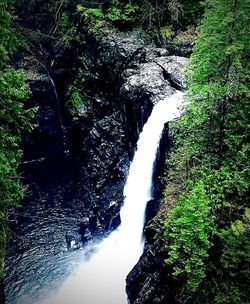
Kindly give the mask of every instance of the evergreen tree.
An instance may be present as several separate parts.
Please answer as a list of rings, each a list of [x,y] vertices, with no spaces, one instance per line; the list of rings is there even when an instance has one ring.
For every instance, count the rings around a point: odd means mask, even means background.
[[[249,184],[249,168],[248,164],[249,154],[249,88],[247,84],[249,76],[249,65],[248,61],[249,47],[248,25],[250,8],[248,0],[207,0],[206,5],[206,10],[202,24],[199,29],[199,36],[188,69],[188,86],[186,112],[174,126],[178,131],[175,136],[175,148],[170,159],[171,170],[168,189],[182,189],[182,193],[178,200],[171,214],[165,223],[165,236],[169,245],[169,256],[166,262],[179,270],[173,274],[185,281],[184,293],[192,294],[196,303],[247,303],[247,282],[249,275],[248,264],[250,258],[246,250],[249,245],[249,210],[247,205]],[[204,186],[205,194],[209,203],[204,205],[204,199],[197,196],[197,190],[201,182]],[[192,236],[182,243],[180,236],[188,229]],[[199,240],[199,231],[206,232],[206,246]],[[205,214],[209,220],[209,229],[206,228],[206,221],[202,221],[201,214]],[[199,268],[200,272],[195,281],[190,281]],[[181,259],[177,261],[174,256],[182,254]],[[200,217],[199,226],[196,222],[196,216]],[[194,206],[187,210],[187,205]],[[197,197],[194,201],[194,192]]]

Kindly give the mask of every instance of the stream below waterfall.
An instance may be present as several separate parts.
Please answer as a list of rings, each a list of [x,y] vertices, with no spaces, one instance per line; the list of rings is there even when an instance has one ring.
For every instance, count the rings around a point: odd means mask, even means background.
[[[155,160],[163,128],[165,123],[179,116],[180,112],[180,106],[182,102],[182,93],[178,91],[175,95],[161,100],[155,105],[151,114],[140,135],[137,145],[137,149],[130,167],[129,172],[124,190],[124,204],[120,211],[121,221],[120,226],[107,237],[97,242],[90,243],[80,250],[66,254],[62,258],[57,261],[53,261],[53,269],[57,269],[57,265],[65,264],[65,267],[70,265],[72,272],[65,271],[63,276],[60,279],[60,275],[53,278],[54,271],[51,271],[49,286],[39,286],[39,283],[33,282],[34,292],[27,295],[23,294],[12,299],[7,299],[7,304],[67,304],[71,303],[78,304],[123,304],[128,303],[126,292],[126,277],[130,271],[137,262],[143,251],[144,243],[143,230],[145,222],[145,212],[147,204],[152,198],[152,180]]]

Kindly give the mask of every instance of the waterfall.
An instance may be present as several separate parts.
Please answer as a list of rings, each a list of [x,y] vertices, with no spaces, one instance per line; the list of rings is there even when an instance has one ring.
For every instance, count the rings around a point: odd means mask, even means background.
[[[121,212],[121,225],[105,239],[94,248],[95,252],[90,260],[86,260],[79,266],[74,274],[65,281],[57,293],[53,297],[42,302],[42,304],[56,304],[54,303],[67,304],[71,303],[78,304],[124,304],[128,303],[127,296],[125,290],[125,280],[127,275],[136,263],[143,251],[144,241],[142,237],[145,217],[145,211],[147,203],[152,197],[152,179],[154,163],[162,132],[165,123],[172,120],[179,115],[179,107],[182,101],[182,93],[179,92],[174,95],[160,101],[153,109],[152,113],[144,127],[140,135],[137,145],[137,150],[132,161],[124,191],[125,200]]]

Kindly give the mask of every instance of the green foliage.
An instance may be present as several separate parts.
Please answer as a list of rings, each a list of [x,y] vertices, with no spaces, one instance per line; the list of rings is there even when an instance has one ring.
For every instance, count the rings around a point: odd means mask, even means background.
[[[249,277],[250,273],[249,269],[250,255],[250,228],[249,223],[250,217],[248,208],[246,208],[243,216],[239,219],[234,221],[228,226],[217,233],[217,251],[220,246],[220,251],[217,255],[215,260],[210,262],[211,263],[210,270],[208,267],[209,274],[212,278],[212,280],[207,280],[203,282],[196,299],[195,303],[205,303],[209,298],[211,303],[220,304],[225,304],[230,303],[234,304],[241,303],[249,303]]]
[[[81,15],[84,19],[86,23],[90,23],[88,25],[89,31],[94,32],[103,27],[104,14],[100,8],[86,8],[80,4],[78,5],[77,6],[77,12],[81,14]]]
[[[26,110],[23,103],[27,98],[29,94],[29,89],[24,80],[24,75],[22,71],[13,69],[9,66],[7,61],[17,47],[17,40],[11,29],[11,7],[12,1],[4,0],[0,6],[0,13],[3,18],[0,19],[0,63],[0,123],[0,140],[1,144],[0,149],[0,195],[1,199],[0,206],[0,243],[1,247],[0,254],[0,272],[2,275],[6,240],[7,235],[6,230],[6,222],[8,207],[18,206],[23,194],[17,171],[18,166],[22,155],[22,152],[19,147],[21,139],[21,134],[23,130],[28,130],[32,127],[29,121],[32,116],[33,118],[34,110]]]
[[[195,25],[196,26],[199,24],[202,18],[202,16],[204,12],[204,1],[196,0],[191,1],[187,0],[183,0],[182,3],[183,15],[181,21],[185,26]]]
[[[70,15],[71,7],[75,9],[75,5],[69,0],[58,1],[50,0],[19,0],[15,2],[15,10],[18,14],[19,19],[18,22],[22,27],[26,28],[30,31],[37,31],[38,34],[47,34],[46,38],[49,39],[55,37],[57,32],[58,22],[63,12],[68,12],[68,15]]]
[[[135,22],[139,8],[137,4],[135,2],[131,1],[124,1],[112,0],[106,12],[105,13],[106,18],[111,21],[115,22],[119,22],[121,23],[123,22],[128,23]]]
[[[56,30],[55,35],[61,39],[55,44],[55,49],[57,49],[61,48],[64,52],[68,49],[72,49],[72,45],[76,44],[76,43],[80,45],[85,42],[78,30],[77,26],[71,22],[70,17],[68,12],[62,12],[60,16],[59,18],[58,16],[58,22]]]
[[[21,132],[24,130],[30,129],[31,125],[27,122],[29,117],[32,116],[32,111],[28,111],[24,109],[22,101],[27,99],[29,92],[28,88],[24,81],[24,77],[22,72],[11,69],[6,69],[0,76],[0,119],[1,123],[0,130],[0,140],[1,144],[0,153],[0,180],[1,210],[6,207],[17,205],[22,195],[22,191],[17,174],[17,167],[22,154],[19,148],[21,137]]]
[[[101,9],[93,8],[84,9],[84,7],[80,5],[78,5],[77,8],[78,12],[84,12],[86,16],[91,16],[95,18],[102,18],[104,16]]]
[[[212,1],[211,5],[206,13],[203,25],[200,29],[200,35],[197,41],[189,69],[189,82],[194,84],[188,92],[197,95],[197,92],[201,90],[200,95],[202,97],[206,94],[214,94],[208,96],[210,100],[213,98],[217,100],[226,94],[230,95],[233,93],[243,92],[246,88],[242,84],[248,73],[243,73],[244,69],[244,65],[246,58],[243,59],[243,55],[249,50],[249,43],[247,39],[248,18],[245,12],[250,8],[246,1],[237,2],[224,0],[219,2],[214,5]],[[205,50],[209,47],[209,53]],[[196,72],[197,67],[199,71]],[[209,19],[209,25],[207,21]]]
[[[222,230],[219,235],[223,243],[223,251],[221,257],[221,261],[225,269],[229,269],[228,274],[233,277],[236,275],[238,271],[245,273],[245,275],[249,274],[249,270],[247,266],[250,261],[250,255],[249,224],[249,218],[247,223],[246,221],[238,220],[234,221],[231,226],[227,228]],[[245,268],[238,267],[242,263]]]
[[[87,8],[82,5],[81,4],[77,5],[77,11],[82,14],[83,17],[90,22],[92,26],[96,29],[103,26],[105,21],[111,22],[119,27],[121,25],[127,25],[131,24],[135,22],[138,16],[137,14],[139,9],[138,5],[133,1],[123,1],[113,0],[108,3],[106,7],[102,8]]]
[[[249,74],[249,64],[248,60],[249,46],[249,37],[247,32],[249,16],[249,2],[245,0],[207,0],[206,5],[206,10],[203,22],[198,30],[199,34],[188,68],[187,79],[188,86],[186,110],[180,119],[173,124],[175,145],[168,164],[171,168],[169,176],[169,186],[166,191],[170,194],[181,189],[177,196],[177,202],[165,223],[164,234],[169,246],[167,263],[173,266],[175,276],[184,282],[184,289],[187,297],[191,295],[195,303],[205,303],[209,299],[214,303],[247,303],[246,283],[248,274],[249,257],[246,252],[249,248],[249,222],[247,204],[249,200],[250,170],[248,161],[250,148],[249,143],[249,90],[248,86]],[[205,233],[204,243],[193,242],[199,238],[194,238],[196,226]],[[200,223],[195,217],[196,209],[191,216],[188,212],[187,206],[193,207],[195,201],[198,206]],[[204,192],[200,189],[197,193],[198,185],[202,185]],[[204,254],[199,262],[199,251]],[[192,266],[193,261],[197,262],[196,267]],[[186,225],[179,226],[184,221]],[[190,246],[188,252],[185,246]],[[185,237],[183,241],[183,232]]]
[[[219,234],[222,244],[222,253],[220,259],[221,268],[226,276],[223,277],[223,281],[227,283],[227,284],[221,282],[222,280],[219,281],[222,286],[219,291],[215,294],[214,303],[243,303],[247,303],[249,296],[248,292],[250,271],[249,272],[250,254],[250,231],[249,218],[247,219],[244,215],[243,220],[237,220],[232,223],[231,226],[221,230]],[[249,212],[249,210],[245,212]]]
[[[190,191],[186,194],[181,195],[176,206],[170,213],[167,220],[164,225],[165,231],[165,235],[169,240],[168,246],[169,248],[168,254],[169,256],[165,262],[173,266],[173,276],[181,276],[185,278],[188,290],[194,291],[197,289],[200,283],[205,276],[205,263],[208,256],[208,249],[210,248],[211,244],[209,237],[213,231],[213,220],[210,214],[209,200],[202,182],[198,182],[197,184],[192,186]]]
[[[70,94],[70,98],[67,104],[68,108],[72,115],[76,116],[80,115],[80,116],[84,115],[88,108],[88,101],[87,103],[88,98],[86,92],[87,88],[91,85],[92,80],[96,78],[95,70],[93,70],[94,66],[90,58],[87,54],[81,54],[82,56],[78,58],[79,60],[78,64],[78,68],[73,75],[72,80],[68,87],[68,88]]]
[[[203,4],[202,6],[199,0],[192,1],[192,2],[184,0],[161,0],[157,1],[149,0],[141,0],[135,3],[138,5],[138,9],[136,13],[136,24],[142,26],[152,38],[157,46],[162,47],[162,46],[172,48],[175,44],[174,38],[179,35],[182,31],[186,32],[191,26],[195,26],[199,23],[204,10]],[[184,36],[185,43],[193,43],[194,39],[194,35]],[[180,38],[177,44],[181,44]]]
[[[12,2],[14,1],[6,0],[2,0],[0,4],[0,68],[4,66],[5,62],[9,60],[9,56],[11,52],[12,52],[16,49],[16,45],[17,39],[9,25],[11,20],[11,16]]]
[[[76,79],[73,85],[72,83],[69,87],[70,96],[69,105],[68,104],[71,114],[75,116],[83,116],[87,111],[88,107],[85,101],[87,99],[83,91],[79,89],[78,88],[79,84],[78,86]]]
[[[80,18],[80,14],[77,14],[77,8],[76,3],[68,0],[59,1],[49,0],[21,0],[16,2],[15,11],[17,17],[15,21],[15,26],[22,39],[23,47],[26,53],[23,57],[27,54],[27,51],[38,60],[40,68],[44,68],[46,73],[52,68],[51,64],[60,65],[63,55],[68,55],[72,50],[73,45],[84,43],[84,39],[79,30],[81,21]],[[55,53],[57,56],[55,59]]]

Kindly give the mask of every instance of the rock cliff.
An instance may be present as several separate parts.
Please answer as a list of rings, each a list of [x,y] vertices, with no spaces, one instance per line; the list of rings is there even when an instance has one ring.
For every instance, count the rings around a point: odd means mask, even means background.
[[[120,221],[119,212],[123,199],[123,188],[125,183],[129,165],[139,134],[151,112],[153,106],[159,99],[170,95],[177,89],[183,89],[183,71],[188,59],[167,54],[165,50],[149,46],[149,37],[128,33],[126,34],[114,34],[99,41],[97,50],[91,54],[93,61],[98,60],[99,78],[98,83],[108,83],[109,90],[115,90],[114,98],[107,99],[102,92],[102,87],[96,87],[92,95],[93,105],[84,115],[75,117],[69,116],[65,104],[68,92],[64,85],[63,80],[70,71],[63,72],[63,78],[61,71],[54,71],[53,77],[33,71],[28,73],[32,94],[29,105],[38,106],[37,125],[31,135],[24,135],[23,147],[24,157],[20,171],[27,189],[21,208],[10,215],[10,239],[6,261],[5,289],[8,303],[17,296],[27,293],[33,283],[37,289],[45,284],[49,285],[51,276],[59,279],[68,273],[61,266],[64,256],[97,237],[104,235],[118,226]],[[149,275],[148,270],[162,264],[158,257],[154,259],[154,248],[148,243],[143,257],[128,278],[128,290],[132,303],[163,303],[161,302],[152,302],[151,291],[147,291],[147,297],[143,301],[141,295],[145,294],[143,284],[145,279],[153,287],[152,280],[159,282],[161,275],[157,270],[152,270]],[[107,69],[113,69],[113,79],[107,78]]]

